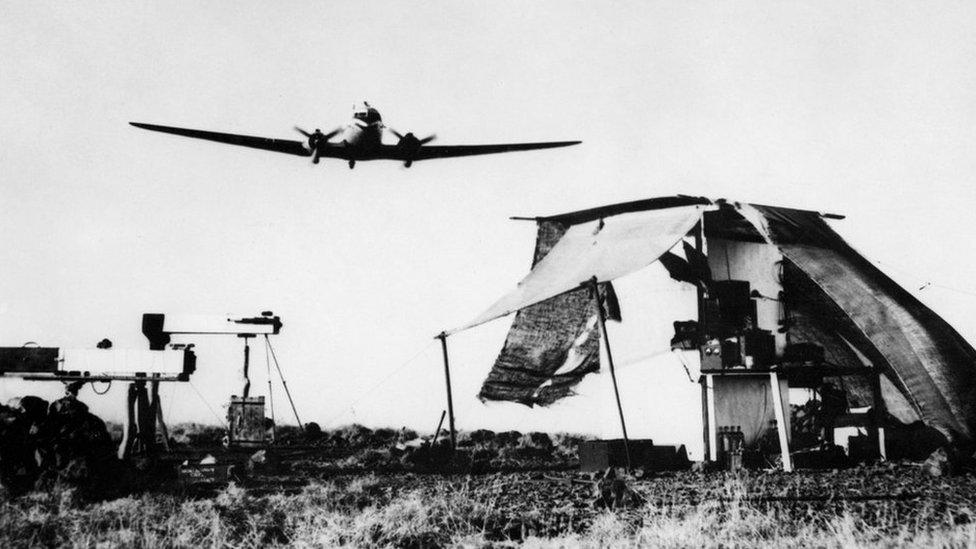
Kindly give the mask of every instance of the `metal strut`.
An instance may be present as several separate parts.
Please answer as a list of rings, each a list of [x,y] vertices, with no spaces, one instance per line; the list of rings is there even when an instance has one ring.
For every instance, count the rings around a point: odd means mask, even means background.
[[[276,369],[282,382],[283,387],[297,421],[300,428],[304,428],[304,424],[300,420],[298,413],[293,401],[292,397],[288,388],[274,350],[271,344],[267,334],[264,334],[267,347],[270,351],[275,364]]]
[[[268,394],[269,406],[271,417],[272,440],[274,440],[276,435],[276,422],[273,397],[272,379],[270,363],[269,347],[266,343],[265,349],[266,353],[266,366],[268,390]]]

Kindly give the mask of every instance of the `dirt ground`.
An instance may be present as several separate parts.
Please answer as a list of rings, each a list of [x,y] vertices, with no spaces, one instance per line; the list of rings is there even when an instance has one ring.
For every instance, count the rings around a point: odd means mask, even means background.
[[[471,546],[750,546],[846,547],[853,546],[972,546],[976,540],[976,475],[932,476],[919,463],[895,462],[827,470],[712,472],[696,470],[622,473],[616,485],[631,494],[619,500],[606,499],[608,482],[579,471],[574,446],[580,439],[569,435],[475,432],[461,434],[459,458],[447,459],[446,446],[419,449],[404,445],[413,433],[348,426],[310,439],[284,431],[274,449],[227,450],[221,447],[219,429],[184,426],[173,429],[174,452],[161,462],[134,462],[126,474],[144,481],[123,491],[97,497],[64,481],[18,495],[4,494],[0,502],[0,547],[62,546],[136,547],[378,546],[409,547]],[[177,470],[206,458],[230,475],[224,478],[178,474]]]

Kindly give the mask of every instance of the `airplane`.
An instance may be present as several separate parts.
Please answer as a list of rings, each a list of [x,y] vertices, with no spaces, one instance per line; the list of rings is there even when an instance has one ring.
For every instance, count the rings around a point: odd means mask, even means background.
[[[365,101],[361,107],[354,107],[353,119],[347,126],[323,133],[318,129],[310,133],[296,126],[295,130],[307,137],[306,142],[290,140],[223,133],[134,122],[129,123],[138,128],[305,157],[312,157],[312,164],[318,164],[321,157],[347,159],[350,170],[354,168],[357,161],[377,160],[382,159],[401,161],[407,169],[416,161],[440,158],[490,154],[571,146],[582,142],[574,141],[473,145],[427,145],[437,137],[433,134],[419,139],[412,133],[402,134],[383,124],[380,112]],[[399,139],[395,145],[382,143],[383,129],[390,132]],[[338,135],[338,141],[329,141]]]

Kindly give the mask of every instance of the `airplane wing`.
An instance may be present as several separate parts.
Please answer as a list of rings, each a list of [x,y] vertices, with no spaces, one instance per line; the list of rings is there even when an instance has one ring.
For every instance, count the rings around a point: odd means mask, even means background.
[[[306,148],[304,143],[299,141],[250,136],[181,128],[141,123],[129,122],[133,126],[148,130],[161,132],[241,146],[307,157],[311,155],[310,151]],[[320,156],[327,156],[326,151],[322,149]]]
[[[581,143],[581,141],[561,141],[559,142],[548,142],[505,144],[471,145],[424,145],[409,155],[411,160],[422,160],[440,158],[468,156],[553,148],[569,146]],[[391,154],[391,158],[399,160],[407,160],[402,149],[394,145],[386,146]]]

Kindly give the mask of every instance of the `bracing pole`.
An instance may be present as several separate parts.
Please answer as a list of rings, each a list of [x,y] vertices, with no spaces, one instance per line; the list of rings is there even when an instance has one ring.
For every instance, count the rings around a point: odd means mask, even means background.
[[[446,342],[447,334],[444,331],[435,338],[440,339],[442,347],[446,385],[450,436],[452,450],[456,449],[456,440],[455,419],[453,405],[452,390],[450,376],[449,362],[447,346]]]
[[[629,447],[629,440],[618,387],[613,359],[605,323],[605,315],[603,306],[600,300],[597,278],[595,276],[583,285],[589,285],[597,311],[599,325],[604,344],[606,351],[620,421],[622,430],[628,470],[632,470],[632,466],[631,455]]]
[[[272,437],[272,441],[274,441],[276,436],[276,420],[274,406],[272,379],[272,374],[270,366],[270,353],[269,342],[266,336],[265,342],[266,366],[268,390],[269,407],[271,416]]]
[[[269,349],[277,371],[281,380],[283,387],[300,429],[304,429],[305,427],[300,420],[298,413],[284,377],[278,361],[276,357],[276,353],[271,345],[267,334],[265,334],[265,338],[267,347]]]
[[[432,445],[436,444],[442,429],[443,422],[448,411],[444,410],[441,415],[435,431],[434,436],[431,442],[431,446]]]

